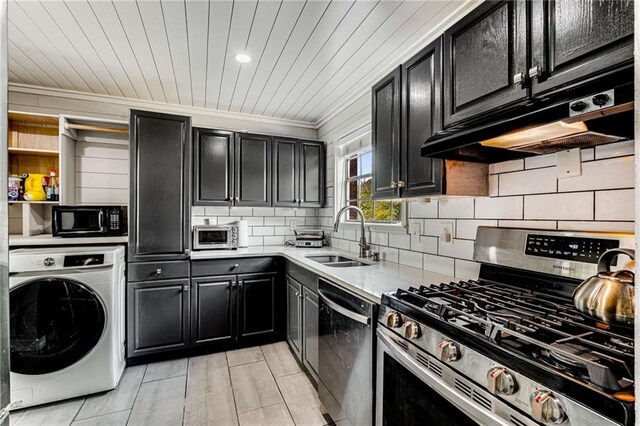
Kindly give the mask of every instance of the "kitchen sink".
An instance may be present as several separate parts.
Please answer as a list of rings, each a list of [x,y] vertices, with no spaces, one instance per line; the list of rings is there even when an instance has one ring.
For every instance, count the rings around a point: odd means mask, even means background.
[[[339,255],[311,255],[305,256],[309,259],[322,264],[326,266],[333,267],[349,267],[366,266],[370,266],[370,264],[351,258]]]

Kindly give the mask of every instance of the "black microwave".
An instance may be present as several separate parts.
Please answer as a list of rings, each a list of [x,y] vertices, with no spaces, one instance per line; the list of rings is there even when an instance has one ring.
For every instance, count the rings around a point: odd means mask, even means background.
[[[53,236],[64,237],[85,237],[108,236],[122,236],[127,235],[127,228],[124,218],[124,214],[126,207],[118,206],[53,206],[52,213],[52,232]]]

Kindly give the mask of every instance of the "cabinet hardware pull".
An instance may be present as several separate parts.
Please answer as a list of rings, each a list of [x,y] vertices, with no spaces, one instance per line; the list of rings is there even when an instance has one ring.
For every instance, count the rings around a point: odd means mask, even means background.
[[[531,67],[528,72],[528,74],[529,78],[533,78],[535,77],[540,78],[540,77],[542,74],[542,70],[540,66],[538,65]]]
[[[189,287],[188,285],[184,285],[183,288],[184,291],[189,291]]]
[[[239,266],[239,264],[234,264],[233,269],[237,269]]]
[[[404,188],[405,186],[405,182],[401,180],[397,182],[397,188]]]
[[[518,72],[520,73],[516,73],[513,77],[513,81],[514,85],[518,85],[519,84],[524,85],[526,76],[524,72]]]
[[[157,269],[156,270],[156,275],[160,275],[162,274],[162,270],[163,269],[159,268]]]
[[[398,187],[398,183],[396,181],[392,181],[391,183],[391,187],[393,188],[397,188]]]
[[[301,203],[304,203],[304,199],[299,199],[300,204]]]

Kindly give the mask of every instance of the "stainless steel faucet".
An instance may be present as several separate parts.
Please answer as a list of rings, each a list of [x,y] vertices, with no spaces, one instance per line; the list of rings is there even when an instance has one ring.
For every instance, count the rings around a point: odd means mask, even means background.
[[[337,214],[334,225],[334,232],[337,232],[339,227],[340,222],[340,218],[343,213],[348,210],[353,210],[358,213],[360,217],[361,229],[361,236],[359,245],[360,249],[359,258],[367,258],[367,251],[371,248],[367,243],[365,235],[365,218],[362,210],[355,206],[346,206],[341,208]]]

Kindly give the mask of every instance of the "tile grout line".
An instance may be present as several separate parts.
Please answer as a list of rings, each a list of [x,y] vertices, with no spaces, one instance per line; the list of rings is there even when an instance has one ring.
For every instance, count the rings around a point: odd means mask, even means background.
[[[142,378],[137,390],[136,395],[133,401],[133,404],[129,413],[129,415],[126,422],[126,425],[128,425],[133,412],[135,407],[135,404],[139,395],[140,390],[143,384],[142,380],[144,380],[144,376],[146,373],[149,364],[145,364],[144,369],[144,371],[142,375]]]
[[[225,351],[225,356],[227,367],[227,372],[229,379],[231,396],[233,401],[235,414],[236,414],[236,419],[239,426],[240,423],[239,414],[236,401],[234,389],[234,386],[230,372],[231,367],[229,366],[229,362],[228,351]]]
[[[275,383],[279,393],[288,412],[293,424],[296,425],[296,423],[292,414],[288,403],[283,394],[279,384],[274,375],[270,365],[268,361],[265,356],[265,362],[269,370],[269,372]],[[261,352],[264,358],[264,351],[263,351],[261,346],[259,346]]]

